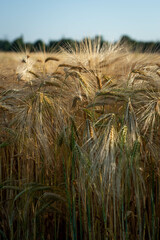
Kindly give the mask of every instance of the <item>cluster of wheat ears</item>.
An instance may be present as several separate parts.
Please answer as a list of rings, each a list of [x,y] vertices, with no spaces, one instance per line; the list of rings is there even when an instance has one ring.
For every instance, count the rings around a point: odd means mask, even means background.
[[[73,240],[141,239],[160,240],[160,150],[159,146],[160,142],[160,56],[155,54],[146,54],[130,53],[119,45],[101,46],[100,41],[87,40],[76,46],[74,50],[68,46],[57,53],[29,53],[14,54],[14,57],[21,57],[16,71],[15,80],[11,87],[7,83],[9,77],[5,79],[5,85],[2,86],[0,78],[0,239],[15,240],[50,240],[54,239]]]

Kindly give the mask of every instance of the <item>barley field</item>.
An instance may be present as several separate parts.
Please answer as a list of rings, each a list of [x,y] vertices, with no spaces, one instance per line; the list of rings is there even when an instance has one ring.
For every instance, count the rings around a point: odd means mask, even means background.
[[[116,240],[122,239],[127,240],[160,240],[160,234],[160,89],[160,54],[149,54],[131,53],[121,46],[115,45],[105,45],[101,46],[98,40],[94,42],[87,39],[82,44],[75,46],[75,50],[68,46],[57,53],[53,52],[47,53],[45,51],[32,53],[26,51],[19,53],[0,53],[0,239],[11,240]]]

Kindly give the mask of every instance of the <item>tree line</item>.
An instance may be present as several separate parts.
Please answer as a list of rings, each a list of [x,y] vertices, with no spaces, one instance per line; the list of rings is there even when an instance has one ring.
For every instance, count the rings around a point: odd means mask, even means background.
[[[46,52],[51,50],[54,52],[59,51],[61,47],[69,48],[70,45],[74,50],[75,46],[75,41],[78,45],[79,44],[86,39],[84,39],[81,41],[76,41],[72,39],[62,39],[58,41],[52,40],[47,44],[42,41],[43,40],[38,40],[33,43],[29,42],[24,42],[23,37],[23,36],[16,38],[15,40],[11,42],[7,40],[0,40],[0,51],[7,52],[12,51],[16,51],[18,52],[23,50],[28,49],[32,52],[33,51],[42,51],[45,49]],[[114,44],[118,43],[121,45],[125,46],[132,52],[138,52],[145,53],[143,52],[156,53],[160,53],[160,41],[156,42],[150,41],[151,42],[137,41],[135,40],[126,35],[125,35],[121,37],[119,41],[115,42],[114,43]],[[100,39],[100,44],[103,45],[103,43],[109,44],[109,42],[104,40],[102,36],[96,36],[93,40]]]

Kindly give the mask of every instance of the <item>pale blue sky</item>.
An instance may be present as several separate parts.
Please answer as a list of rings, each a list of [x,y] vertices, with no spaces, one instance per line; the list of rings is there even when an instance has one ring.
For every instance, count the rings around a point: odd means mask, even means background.
[[[96,35],[102,35],[105,40],[113,41],[118,40],[121,36],[125,34],[137,40],[149,41],[151,40],[156,41],[160,41],[160,0],[154,0],[150,1],[144,0],[135,0],[133,1],[127,0],[82,0],[9,0],[0,0],[0,39],[4,39],[6,38],[11,41],[23,34],[25,42],[29,41],[33,42],[39,39],[41,39],[47,43],[50,40],[58,40],[65,37],[79,40],[85,37],[93,37]]]

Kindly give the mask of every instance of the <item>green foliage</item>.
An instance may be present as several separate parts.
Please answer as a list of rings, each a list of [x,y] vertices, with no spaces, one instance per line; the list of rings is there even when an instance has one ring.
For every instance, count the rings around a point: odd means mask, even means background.
[[[11,50],[11,43],[7,40],[0,40],[0,51],[2,51],[6,52]]]
[[[20,36],[20,37],[14,40],[11,44],[11,49],[15,51],[24,51],[25,49],[25,45],[23,40],[23,36]]]
[[[125,35],[121,37],[119,42],[121,43],[119,44],[126,45],[132,52],[136,52],[145,53],[145,52],[152,53],[160,52],[160,42],[146,42],[138,41],[134,40],[128,36]]]
[[[45,43],[41,40],[37,40],[33,45],[34,49],[37,51],[44,51],[45,47]]]

